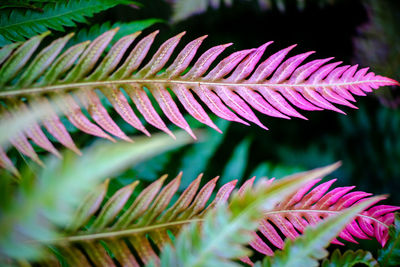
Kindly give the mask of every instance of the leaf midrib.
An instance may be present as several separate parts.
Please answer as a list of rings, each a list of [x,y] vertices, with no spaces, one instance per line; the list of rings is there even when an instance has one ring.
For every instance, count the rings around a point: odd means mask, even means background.
[[[334,87],[339,86],[339,87],[371,83],[383,82],[380,80],[357,81],[353,82],[331,83],[309,84],[296,84],[284,83],[272,84],[267,82],[263,83],[231,83],[223,81],[194,81],[180,80],[158,79],[127,79],[125,80],[93,81],[89,82],[84,82],[54,85],[48,86],[25,88],[14,90],[8,90],[0,91],[0,98],[9,97],[16,97],[22,95],[26,95],[44,93],[54,91],[61,91],[71,89],[81,88],[100,87],[109,85],[128,84],[150,84],[154,83],[163,84],[180,84],[202,86],[200,85],[234,87],[240,86],[247,87],[265,87],[273,89],[274,88],[285,88],[289,87],[294,88],[305,88],[309,89],[316,88]]]
[[[179,221],[170,222],[161,224],[154,225],[141,227],[132,229],[119,230],[107,232],[80,235],[63,237],[57,239],[47,240],[41,241],[41,242],[49,244],[59,243],[70,242],[84,241],[97,239],[112,238],[125,236],[135,234],[146,232],[150,232],[154,230],[176,226],[190,223],[195,222],[200,222],[204,219],[196,218],[198,219],[191,219]],[[34,241],[27,241],[30,242],[36,242]]]
[[[205,220],[201,218],[197,218],[195,219],[191,219],[171,222],[137,228],[131,229],[119,230],[108,232],[88,234],[79,235],[73,236],[61,237],[57,239],[47,240],[41,240],[41,242],[49,244],[71,242],[84,241],[97,239],[108,238],[113,238],[146,232],[150,232],[159,229],[171,227],[180,225],[187,224],[194,222],[201,222]],[[337,214],[342,211],[324,210],[301,209],[295,210],[291,210],[275,210],[264,212],[265,217],[267,220],[268,215],[278,214],[293,213],[324,213]],[[360,217],[372,220],[388,228],[388,225],[374,218],[375,217],[359,214],[355,217]],[[36,240],[26,242],[37,242]]]
[[[336,210],[324,210],[304,209],[297,209],[295,210],[276,210],[263,213],[266,215],[266,216],[275,214],[294,213],[321,213],[325,214],[327,213],[334,214],[338,214],[343,210],[334,211]],[[389,228],[390,227],[386,224],[371,216],[369,216],[361,214],[357,214],[356,218],[357,217],[361,217],[367,219],[372,220],[378,223],[387,228]]]

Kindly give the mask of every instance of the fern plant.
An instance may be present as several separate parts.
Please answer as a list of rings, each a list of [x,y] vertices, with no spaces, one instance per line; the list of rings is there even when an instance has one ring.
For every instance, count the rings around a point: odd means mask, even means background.
[[[58,251],[71,266],[105,266],[113,266],[115,260],[122,265],[137,266],[159,260],[156,251],[162,251],[165,244],[172,244],[171,235],[176,236],[187,223],[203,222],[203,217],[216,206],[226,203],[236,185],[235,180],[224,185],[219,189],[211,203],[207,205],[215,188],[218,176],[199,188],[202,176],[196,178],[172,205],[170,203],[179,186],[182,174],[180,174],[163,188],[167,175],[162,177],[141,191],[139,195],[132,200],[133,193],[138,184],[137,181],[118,190],[105,201],[109,180],[96,188],[77,209],[71,223],[63,231],[63,236],[52,240],[42,240],[39,244],[50,246]],[[282,230],[278,215],[283,213],[287,217],[291,217],[292,221],[285,223],[287,228],[292,224],[297,226],[302,215],[311,222],[310,217],[320,214],[324,217],[331,217],[350,207],[363,203],[363,208],[356,213],[357,217],[342,230],[334,234],[347,240],[348,231],[359,238],[373,237],[384,242],[388,239],[388,225],[392,223],[394,216],[393,211],[400,207],[381,205],[370,206],[384,197],[369,198],[370,194],[359,192],[350,193],[339,197],[331,192],[349,191],[349,188],[339,188],[328,193],[321,189],[326,183],[316,187],[303,198],[302,193],[307,191],[322,177],[340,166],[336,164],[330,166],[296,174],[277,181],[264,181],[252,189],[252,179],[242,185],[229,203],[233,205],[238,213],[245,212],[240,207],[236,207],[241,195],[245,194],[254,196],[242,196],[246,199],[251,198],[264,207],[264,211],[255,213],[259,218],[251,230],[255,230],[259,221],[261,221],[257,229],[273,242],[278,234],[266,226],[266,221],[272,221]],[[261,240],[255,232],[251,232],[247,242],[257,251],[270,256],[273,252]],[[280,203],[297,203],[316,202],[310,210],[286,210]],[[298,231],[303,232],[309,223],[304,223]],[[243,257],[242,262],[251,263],[249,257]],[[329,208],[321,209],[321,203],[325,203]],[[46,260],[54,263],[54,258],[50,257]],[[156,245],[157,249],[153,249],[152,243]],[[316,198],[315,192],[321,192]],[[255,212],[254,208],[248,211]],[[281,250],[284,246],[278,246]]]
[[[367,68],[357,70],[358,65],[337,67],[341,62],[326,63],[333,58],[313,60],[301,65],[304,60],[314,52],[308,52],[293,56],[285,60],[285,56],[296,46],[291,46],[281,50],[259,63],[264,51],[273,42],[268,42],[258,48],[238,51],[219,61],[215,67],[208,71],[209,67],[230,44],[215,46],[201,54],[190,70],[184,74],[206,36],[202,36],[186,45],[167,68],[166,65],[184,33],[179,34],[164,42],[149,61],[141,67],[153,41],[158,32],[154,32],[140,40],[129,54],[127,49],[141,32],[134,33],[118,40],[105,57],[100,57],[118,29],[114,29],[103,34],[91,43],[86,42],[73,46],[60,55],[63,48],[72,35],[57,39],[32,59],[27,68],[23,68],[29,61],[40,43],[49,33],[34,37],[20,45],[12,44],[1,49],[0,87],[2,86],[0,97],[8,106],[27,110],[30,99],[41,99],[44,105],[49,105],[49,116],[43,123],[46,129],[63,145],[79,153],[77,148],[57,115],[50,112],[51,108],[45,95],[62,97],[64,101],[63,112],[71,123],[83,132],[114,141],[110,134],[127,141],[131,141],[108,114],[99,97],[96,88],[107,98],[120,116],[133,127],[150,135],[130,106],[124,92],[128,94],[143,117],[148,123],[174,137],[155,109],[149,97],[148,91],[154,98],[167,118],[174,124],[188,132],[192,137],[196,138],[172,97],[168,89],[172,91],[189,114],[199,121],[219,131],[192,93],[192,90],[214,114],[224,119],[249,125],[237,115],[266,129],[253,112],[251,108],[269,116],[288,119],[292,117],[306,119],[287,102],[303,110],[317,110],[328,109],[343,113],[331,103],[354,107],[350,102],[355,101],[353,95],[362,95],[384,85],[397,85],[397,81],[368,72]],[[28,141],[27,137],[44,149],[57,155],[59,154],[37,125],[32,125],[24,132],[12,138],[11,142],[21,153],[40,163],[40,160]],[[74,96],[88,112],[97,125],[88,120]],[[10,161],[3,150],[1,166],[10,166]],[[21,102],[22,97],[27,97],[28,101]],[[11,116],[4,110],[5,116]]]

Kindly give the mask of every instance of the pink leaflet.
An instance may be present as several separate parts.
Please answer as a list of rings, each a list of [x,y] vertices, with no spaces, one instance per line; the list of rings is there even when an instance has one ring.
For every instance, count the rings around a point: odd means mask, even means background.
[[[206,86],[201,85],[198,87],[194,87],[193,89],[200,98],[208,107],[213,113],[222,118],[231,121],[235,121],[246,125],[250,125],[249,124],[238,117],[225,106],[217,95],[207,88]]]
[[[138,68],[146,56],[153,42],[155,37],[158,33],[160,31],[155,31],[144,38],[139,42],[131,52],[125,62],[111,77],[114,78],[114,77],[124,79],[130,77],[134,71]]]
[[[8,170],[16,176],[19,176],[19,172],[18,171],[15,167],[11,160],[9,159],[7,155],[2,148],[1,146],[0,149],[0,167],[4,168],[7,170]]]
[[[336,62],[328,64],[324,66],[323,66],[314,72],[308,79],[306,83],[309,84],[316,84],[321,83],[321,82],[334,68],[342,63],[343,62]]]
[[[233,109],[236,113],[248,120],[256,124],[262,128],[268,130],[268,128],[263,125],[258,119],[250,108],[239,96],[232,92],[233,91],[222,86],[215,86],[214,90],[220,98],[224,101],[226,105]]]
[[[335,111],[339,113],[345,114],[347,113],[345,113],[331,104],[326,100],[318,94],[318,92],[312,90],[308,90],[304,89],[301,93],[307,100],[316,105],[319,106],[324,109],[329,109]]]
[[[212,121],[204,110],[202,106],[198,103],[191,93],[185,86],[181,84],[176,84],[178,85],[171,85],[172,90],[178,98],[184,107],[189,113],[191,115],[196,119],[201,122],[209,126],[217,131],[221,133],[221,131]]]
[[[310,192],[304,196],[303,197],[301,201],[295,205],[296,208],[307,207],[311,205],[320,199],[326,192],[330,187],[336,180],[337,179],[333,179],[331,180],[321,184],[316,187]]]
[[[159,71],[162,69],[169,59],[175,48],[178,44],[180,40],[185,33],[186,32],[183,32],[169,39],[163,43],[157,51],[152,58],[135,76],[139,78],[146,78],[154,76]]]
[[[273,245],[280,249],[283,249],[284,243],[284,242],[278,233],[272,225],[266,220],[262,220],[258,229]]]
[[[41,129],[39,125],[35,122],[29,126],[25,131],[28,137],[35,143],[39,146],[48,151],[52,153],[58,157],[61,158],[60,154],[46,136]],[[26,104],[21,101],[18,107],[19,109],[25,111],[23,112],[28,112],[28,108],[27,108]]]
[[[234,71],[226,80],[228,82],[237,82],[241,81],[247,77],[251,73],[258,62],[262,56],[265,50],[272,42],[268,42],[258,48],[250,54],[238,65]]]
[[[324,110],[321,108],[317,107],[313,105],[302,97],[300,93],[298,93],[295,89],[288,87],[281,87],[280,89],[279,87],[279,92],[288,100],[294,105],[299,108],[305,110],[315,111],[316,110]]]
[[[76,146],[68,132],[65,127],[62,123],[57,115],[54,111],[46,97],[42,97],[40,98],[39,99],[40,103],[42,106],[46,105],[47,107],[47,117],[43,120],[43,124],[47,131],[62,144],[76,153],[76,154],[81,155],[80,151]]]
[[[181,74],[189,65],[203,41],[207,36],[202,36],[191,42],[185,46],[185,47],[179,54],[174,61],[161,76],[170,79],[174,78]]]
[[[135,114],[121,90],[119,90],[115,87],[111,87],[113,88],[105,88],[101,89],[102,93],[105,95],[119,115],[128,123],[133,127],[141,131],[148,136],[150,136],[150,134],[143,125],[139,119]]]
[[[175,137],[171,131],[167,127],[153,107],[151,102],[146,93],[143,89],[138,86],[132,85],[128,85],[124,88],[133,101],[141,114],[142,114],[146,121],[155,127],[165,132],[175,139]]]
[[[235,90],[241,97],[255,109],[264,114],[275,117],[287,119],[291,118],[281,113],[274,108],[268,103],[267,103],[261,95],[249,88],[241,86],[238,86]]]
[[[225,49],[226,48],[233,44],[232,43],[228,43],[230,44],[221,45],[213,47],[208,50],[201,55],[189,72],[182,76],[182,79],[187,79],[191,80],[197,78],[198,78],[204,74],[208,69],[210,65],[211,65],[218,55],[222,53]]]
[[[350,191],[356,187],[354,186],[350,186],[346,187],[339,187],[334,189],[330,191],[321,198],[319,199],[317,203],[316,203],[311,207],[318,209],[325,209],[329,207],[333,204],[337,202],[337,200]]]
[[[320,66],[333,59],[333,57],[330,58],[313,60],[299,67],[294,71],[289,80],[290,85],[291,84],[298,84],[302,83],[315,71],[320,68]]]
[[[213,81],[221,79],[233,70],[240,61],[246,56],[252,52],[256,50],[254,49],[247,49],[249,50],[244,50],[236,52],[224,59],[207,74],[208,75],[203,78],[203,80],[208,81]]]
[[[218,181],[219,177],[215,177],[215,178],[206,183],[201,189],[198,193],[196,197],[193,201],[192,203],[187,210],[188,212],[183,213],[178,217],[182,219],[191,218],[197,214],[202,210],[203,210],[207,203],[216,185],[217,180]]]
[[[342,105],[344,105],[355,109],[359,109],[358,108],[343,98],[337,94],[332,90],[330,88],[324,87],[322,88],[320,88],[320,92],[324,98],[330,102],[336,103]]]
[[[16,134],[10,141],[16,149],[40,165],[44,166],[43,165],[42,161],[41,161],[24,134],[20,132],[21,133]]]
[[[63,111],[71,123],[76,127],[82,131],[92,135],[97,136],[108,139],[114,142],[115,140],[110,136],[103,131],[96,125],[89,121],[86,116],[82,112],[80,106],[78,105],[70,94],[67,93],[63,95],[63,100],[64,104],[59,106]]]
[[[79,99],[88,111],[91,116],[95,122],[105,130],[114,135],[125,141],[132,142],[132,140],[128,137],[124,133],[113,120],[107,112],[107,111],[102,104],[96,92],[92,89],[88,89],[78,94]]]
[[[341,79],[343,82],[347,82],[351,81],[358,67],[358,65],[354,65],[352,66],[344,72],[341,78]]]
[[[269,89],[265,89],[267,88],[261,86],[257,86],[255,89],[262,94],[263,97],[273,106],[279,111],[289,116],[296,117],[306,120],[308,119],[304,117],[304,116],[299,113],[287,103],[285,99],[278,93],[273,90]]]
[[[121,60],[124,55],[126,51],[135,39],[138,34],[136,33],[124,37],[117,41],[110,50],[106,56],[95,70],[87,79],[89,80],[94,78],[100,80],[107,78],[112,71],[114,70]],[[102,73],[101,75],[98,73]]]
[[[170,121],[187,132],[195,139],[197,139],[181,113],[167,90],[163,86],[159,84],[155,84],[148,87],[149,89],[161,108]]]
[[[270,256],[274,255],[273,251],[254,231],[253,234],[253,240],[248,244],[252,247],[257,251],[265,255]]]
[[[303,53],[289,58],[280,65],[274,73],[274,74],[269,80],[270,83],[280,83],[290,77],[290,76],[293,72],[307,57],[313,53],[315,53],[314,51],[310,51],[310,52]]]
[[[252,75],[248,80],[249,82],[253,82],[258,83],[263,81],[274,72],[276,68],[277,68],[284,58],[296,45],[293,45],[279,51],[272,55],[267,59],[259,65]]]

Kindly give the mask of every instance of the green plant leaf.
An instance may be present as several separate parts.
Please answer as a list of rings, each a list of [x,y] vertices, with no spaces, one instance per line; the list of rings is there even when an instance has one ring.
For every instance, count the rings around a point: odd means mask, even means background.
[[[394,225],[390,227],[389,232],[390,237],[384,248],[380,249],[378,252],[378,260],[379,264],[383,267],[392,266],[399,266],[400,262],[400,217],[399,213],[396,213],[395,219],[395,223]]]
[[[192,140],[188,137],[182,136],[182,132],[177,132],[180,141],[172,142],[165,136],[155,135],[152,139],[144,138],[139,139],[134,143],[109,143],[99,142],[88,148],[80,158],[68,151],[64,156],[62,161],[56,158],[49,158],[46,162],[46,167],[39,171],[38,177],[22,175],[23,177],[21,186],[8,201],[8,206],[0,208],[0,255],[18,258],[34,259],[41,255],[42,247],[39,241],[55,239],[61,235],[56,229],[70,224],[74,224],[87,220],[81,215],[76,220],[72,219],[76,209],[86,195],[102,180],[111,175],[115,174],[128,166],[144,160],[164,151],[186,144]],[[79,214],[86,213],[93,209],[81,209]],[[89,199],[90,206],[98,202]],[[8,185],[5,181],[1,179],[3,184]],[[12,190],[12,186],[8,186],[8,190]]]
[[[357,266],[357,264],[361,264],[365,265],[369,267],[376,267],[380,265],[378,263],[374,258],[370,251],[357,250],[357,251],[348,250],[343,254],[342,255],[340,251],[341,250],[337,249],[330,255],[330,258],[323,261],[321,266],[324,267],[337,267],[339,266],[344,267],[348,267]]]
[[[99,12],[110,8],[120,4],[131,4],[135,2],[127,0],[70,0],[68,1],[60,1],[53,3],[48,3],[42,7],[43,12],[39,12],[32,10],[23,10],[17,9],[1,11],[0,22],[0,34],[8,43],[0,43],[0,47],[11,42],[12,41],[23,41],[28,38],[51,29],[59,31],[64,31],[66,27],[76,26],[76,22],[86,22],[86,17],[90,17]]]

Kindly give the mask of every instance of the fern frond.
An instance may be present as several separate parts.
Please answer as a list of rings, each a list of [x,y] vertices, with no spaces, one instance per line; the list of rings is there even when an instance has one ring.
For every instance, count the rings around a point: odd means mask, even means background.
[[[375,197],[345,210],[340,213],[325,220],[314,226],[307,227],[303,235],[295,240],[287,240],[285,243],[284,250],[278,251],[274,257],[265,257],[262,266],[265,267],[280,267],[284,266],[313,267],[319,266],[318,260],[320,260],[328,256],[328,253],[325,248],[329,245],[330,241],[360,212],[378,200],[379,198]]]
[[[167,118],[173,123],[195,137],[170,93],[173,93],[189,114],[199,121],[219,131],[193,93],[216,115],[226,120],[249,124],[237,115],[266,129],[251,108],[269,116],[289,119],[291,117],[305,118],[292,107],[289,102],[300,109],[309,110],[317,110],[328,109],[343,113],[331,103],[354,107],[349,101],[355,101],[352,95],[364,95],[380,86],[398,84],[394,80],[368,72],[366,67],[357,71],[357,66],[339,66],[341,61],[323,65],[333,58],[314,60],[305,64],[301,64],[312,52],[303,53],[283,60],[294,46],[281,50],[259,63],[264,51],[273,42],[268,42],[258,48],[238,51],[219,61],[215,60],[230,44],[215,46],[200,55],[190,70],[185,72],[206,36],[202,36],[186,45],[180,52],[170,65],[166,65],[184,33],[179,34],[164,42],[146,64],[142,64],[158,31],[144,37],[129,53],[127,50],[139,34],[138,32],[119,39],[106,55],[102,57],[103,52],[117,31],[117,29],[104,33],[91,43],[86,42],[73,46],[60,55],[62,49],[71,35],[56,40],[42,51],[29,63],[30,58],[46,34],[34,37],[19,46],[0,67],[0,99],[9,107],[25,108],[24,105],[34,99],[43,101],[43,105],[47,105],[47,98],[58,96],[64,99],[63,111],[70,122],[83,132],[114,141],[113,135],[124,140],[131,141],[110,116],[100,100],[101,95],[105,96],[119,115],[130,125],[148,135],[149,133],[131,107],[126,96],[130,97],[137,109],[149,124],[173,136],[153,106],[149,94],[154,98]],[[48,118],[43,122],[45,128],[66,147],[76,150],[71,138],[56,114],[50,112]],[[38,161],[33,151],[24,149],[28,146],[26,135],[21,135],[13,142],[23,144],[16,148],[22,153]],[[38,132],[30,139],[39,145],[46,143],[44,134]],[[87,110],[94,122],[85,116],[78,102]],[[219,63],[209,71],[208,70],[212,63]],[[47,146],[41,145],[44,149],[55,152]],[[23,97],[27,99],[24,103],[20,102]],[[35,127],[36,131],[41,131],[40,127]]]
[[[370,251],[357,250],[357,251],[348,250],[343,254],[341,254],[340,250],[336,249],[331,255],[329,259],[325,259],[322,263],[322,267],[334,267],[338,266],[347,267],[357,266],[357,264],[361,264],[365,265],[369,267],[376,267],[380,265],[378,263],[374,258]]]
[[[6,40],[13,41],[23,41],[28,38],[51,29],[60,31],[64,31],[65,27],[76,26],[76,22],[86,22],[86,18],[90,17],[99,12],[110,8],[120,4],[130,4],[134,2],[127,0],[71,0],[67,1],[54,1],[54,3],[47,3],[42,8],[43,12],[38,12],[34,10],[26,10],[14,9],[5,12],[0,17],[0,33]],[[1,46],[5,44],[0,44]]]
[[[345,187],[338,187],[328,191],[329,188],[336,180],[331,180],[312,188],[319,181],[318,179],[311,182],[295,194],[286,199],[273,210],[265,214],[265,218],[260,223],[259,230],[261,235],[267,239],[270,244],[265,243],[257,234],[256,241],[249,243],[253,248],[261,253],[268,255],[273,255],[273,250],[271,246],[281,249],[284,247],[284,240],[280,237],[282,235],[290,239],[295,239],[310,225],[316,225],[321,221],[346,209],[358,203],[366,201],[371,194],[360,191],[356,191],[350,192],[355,186]],[[388,226],[394,223],[394,211],[399,210],[400,206],[378,205],[365,210],[357,216],[355,220],[348,224],[338,236],[342,239],[350,242],[357,243],[355,238],[362,239],[376,238],[383,247],[388,239]],[[332,243],[337,244],[344,244],[337,239],[333,239]],[[249,180],[247,186],[251,186],[252,180]],[[377,202],[386,198],[381,196]]]
[[[76,216],[75,223],[65,230],[65,236],[57,240],[48,241],[56,246],[66,255],[66,259],[73,265],[77,263],[77,259],[85,263],[102,259],[106,262],[111,262],[111,258],[105,253],[105,248],[111,251],[117,261],[123,265],[128,262],[148,264],[152,259],[158,261],[157,254],[166,244],[171,243],[170,233],[177,235],[185,224],[202,221],[205,213],[219,203],[225,203],[235,186],[235,180],[224,185],[219,189],[210,205],[206,206],[210,199],[215,187],[218,177],[211,180],[198,190],[201,180],[201,175],[191,183],[174,204],[170,204],[172,198],[178,189],[181,178],[181,173],[162,189],[162,185],[166,179],[165,175],[141,191],[137,198],[130,200],[137,182],[124,187],[119,190],[101,206],[107,188],[106,184],[96,191],[83,203]],[[373,207],[358,214],[358,218],[346,226],[352,230],[355,226],[358,236],[365,235],[363,225],[367,222],[380,235],[372,233],[371,237],[378,237],[387,238],[387,225],[391,223],[387,218],[393,216],[392,210],[399,208],[380,205]],[[352,207],[361,202],[370,201],[369,194],[364,193],[362,198],[354,196],[362,194],[356,192],[340,199],[336,198],[337,205],[341,205],[347,198],[347,203],[329,212],[322,210],[313,209],[312,212],[302,211],[307,220],[312,214],[321,213],[323,219],[339,213],[348,207]],[[321,177],[334,170],[339,165],[332,165],[327,167],[293,175],[290,179],[305,177],[315,185],[317,177]],[[280,204],[273,207],[268,207],[269,211],[262,213],[265,221],[270,219],[276,221],[280,213],[295,217],[298,212],[291,212],[284,209]],[[267,247],[260,240],[256,233],[252,231],[251,235],[255,239],[249,243],[256,250],[268,255],[272,255],[272,250],[268,247],[268,251],[259,249]],[[238,194],[255,189],[251,188],[252,179],[239,189]],[[279,203],[284,203],[289,199],[295,202],[297,198],[297,194],[291,196],[279,198]],[[298,191],[307,191],[313,186],[309,183]],[[267,238],[271,239],[275,238],[274,232],[269,232]],[[265,233],[264,224],[261,223],[258,229]],[[99,254],[90,255],[95,246]],[[275,183],[271,180],[267,183],[274,189]],[[370,210],[379,211],[380,214],[369,214]],[[243,261],[250,262],[249,258],[242,258]],[[309,194],[321,189],[318,187]],[[309,224],[303,219],[305,227]],[[280,223],[276,223],[276,227],[280,227]],[[329,198],[329,192],[324,199]],[[156,249],[150,244],[156,244]]]

